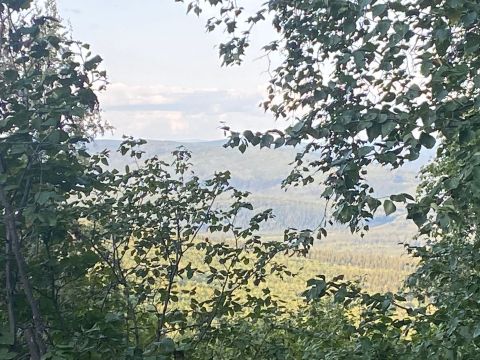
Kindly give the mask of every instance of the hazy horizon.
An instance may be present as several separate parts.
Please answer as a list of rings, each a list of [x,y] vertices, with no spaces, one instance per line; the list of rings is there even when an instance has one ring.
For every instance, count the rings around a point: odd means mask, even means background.
[[[222,138],[221,124],[226,124],[237,130],[265,130],[274,127],[274,120],[269,114],[265,114],[258,106],[263,101],[268,78],[266,71],[268,65],[260,50],[273,31],[266,25],[256,32],[257,42],[250,47],[244,64],[240,67],[221,68],[217,46],[223,34],[206,34],[204,26],[205,17],[186,16],[186,8],[184,4],[151,0],[144,0],[141,5],[126,0],[106,1],[85,0],[81,2],[74,0],[58,0],[59,15],[70,24],[74,38],[90,44],[93,54],[99,54],[104,60],[103,66],[107,71],[110,84],[100,96],[100,103],[104,116],[115,128],[115,135],[106,137],[120,138],[124,135],[179,141],[183,139],[214,140]]]

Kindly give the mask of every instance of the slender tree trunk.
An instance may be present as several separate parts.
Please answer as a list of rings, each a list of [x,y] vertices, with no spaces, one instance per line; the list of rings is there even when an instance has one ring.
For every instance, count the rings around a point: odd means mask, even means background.
[[[24,332],[25,337],[29,350],[30,356],[30,360],[41,360],[41,356],[39,348],[37,344],[36,338],[31,328],[27,328]]]
[[[169,277],[169,282],[168,284],[166,297],[164,301],[163,306],[162,312],[158,318],[157,321],[157,332],[156,337],[157,343],[162,338],[163,334],[163,329],[165,325],[166,318],[166,314],[167,312],[173,286],[176,274],[178,268],[178,264],[174,264],[176,265],[172,265],[173,269],[171,269],[171,273]]]
[[[7,198],[3,187],[0,187],[0,201],[4,208],[4,218],[6,229],[6,237],[10,240],[17,267],[18,273],[26,298],[31,310],[34,328],[31,335],[31,340],[36,342],[41,357],[46,353],[46,346],[43,337],[45,330],[41,314],[37,303],[34,296],[33,291],[26,268],[26,263],[23,255],[21,251],[21,247],[16,225],[15,214]],[[31,354],[33,360],[34,354]]]
[[[131,301],[130,296],[130,291],[128,285],[129,284],[125,284],[124,296],[125,296],[127,304],[127,323],[128,325],[131,319],[133,323],[133,329],[135,341],[135,346],[138,348],[140,345],[140,336],[139,332],[138,321],[136,315],[135,309]],[[131,326],[127,325],[128,333],[130,333],[130,327]]]
[[[59,291],[56,285],[56,281],[54,269],[52,265],[53,260],[49,243],[49,240],[44,242],[46,254],[47,254],[50,282],[50,294],[53,305],[55,309],[56,314],[59,321],[62,329],[67,329],[65,322],[58,299],[58,293]]]
[[[122,267],[121,260],[118,253],[118,246],[116,237],[112,236],[112,244],[113,268],[114,274],[117,270],[120,282],[124,287],[124,295],[126,300],[127,306],[127,316],[126,320],[127,328],[127,342],[129,342],[130,336],[130,319],[133,323],[133,329],[135,341],[135,347],[139,348],[140,344],[140,338],[138,322],[134,306],[131,301],[130,294],[131,296],[130,288],[127,277],[126,277]]]
[[[17,326],[15,313],[14,294],[15,290],[14,289],[13,279],[12,248],[11,241],[9,237],[7,231],[6,242],[6,261],[5,265],[6,287],[6,296],[8,312],[9,326],[9,330],[12,337],[13,337],[14,345],[16,344],[16,340]]]

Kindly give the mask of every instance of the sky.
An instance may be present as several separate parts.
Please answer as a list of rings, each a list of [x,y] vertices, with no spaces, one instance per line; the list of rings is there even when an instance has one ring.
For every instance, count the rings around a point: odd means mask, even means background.
[[[116,129],[111,133],[107,133],[104,138],[120,138],[123,134],[148,139],[175,140],[215,140],[224,136],[220,127],[222,122],[237,130],[267,130],[275,125],[271,115],[265,114],[258,104],[263,100],[268,80],[266,59],[261,57],[260,47],[272,39],[272,30],[266,25],[258,30],[253,37],[256,41],[252,46],[244,64],[240,67],[221,68],[217,47],[225,34],[219,33],[206,33],[204,26],[206,17],[199,19],[191,14],[186,16],[186,5],[170,0],[57,0],[61,18],[71,26],[74,38],[90,44],[93,52],[102,56],[109,80],[107,90],[100,95],[103,116]],[[262,0],[246,0],[247,4],[254,5]]]

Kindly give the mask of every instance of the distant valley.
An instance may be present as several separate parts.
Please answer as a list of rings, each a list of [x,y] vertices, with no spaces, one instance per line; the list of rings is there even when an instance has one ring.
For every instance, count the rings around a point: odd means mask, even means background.
[[[147,156],[157,155],[163,159],[168,159],[172,151],[180,146],[184,146],[192,152],[192,161],[195,173],[202,178],[210,176],[216,171],[230,170],[232,174],[232,184],[242,190],[247,190],[252,193],[251,200],[257,209],[262,210],[271,207],[277,217],[263,228],[264,233],[279,234],[287,227],[302,228],[314,228],[323,217],[324,202],[319,196],[321,187],[315,184],[305,187],[292,187],[287,190],[281,188],[281,182],[289,173],[291,169],[290,164],[299,150],[292,148],[268,149],[250,148],[243,154],[236,149],[223,148],[224,140],[205,142],[177,142],[152,140],[142,147]],[[407,164],[404,168],[393,171],[378,167],[370,167],[368,178],[380,196],[402,192],[413,193],[418,183],[416,175],[421,166],[427,163],[431,154],[428,153],[414,163]],[[393,216],[385,217],[380,209],[377,218],[372,221],[372,234],[366,238],[373,241],[378,237],[374,235],[388,224],[390,235],[393,229],[397,228],[400,232],[394,242],[403,241],[413,233],[414,227],[404,219],[404,213],[400,212]],[[127,164],[132,165],[135,161],[127,156],[122,156],[116,151],[120,143],[120,140],[98,140],[89,146],[91,151],[96,152],[107,148],[111,153],[111,165],[122,170]],[[335,233],[341,234],[345,233],[343,226],[338,225],[333,228]]]
[[[223,148],[224,141],[197,142],[149,141],[143,148],[147,157],[156,155],[165,160],[169,160],[171,152],[180,146],[184,146],[192,152],[193,171],[201,178],[206,179],[216,171],[230,170],[232,177],[232,184],[242,190],[251,191],[250,199],[256,210],[272,208],[276,217],[261,229],[265,239],[277,240],[286,228],[293,227],[300,229],[315,228],[323,217],[325,203],[319,196],[321,188],[317,183],[306,187],[294,187],[287,190],[281,188],[282,181],[289,173],[291,169],[290,165],[298,150],[293,148],[268,149],[250,148],[243,154],[236,149]],[[289,294],[299,294],[306,280],[320,273],[332,276],[343,274],[350,279],[362,279],[362,283],[365,288],[372,291],[393,291],[400,286],[404,278],[412,271],[415,261],[406,255],[402,243],[411,242],[416,232],[416,227],[412,222],[405,219],[405,212],[401,210],[387,218],[380,209],[367,235],[363,238],[358,235],[352,235],[344,225],[337,224],[332,227],[327,238],[317,242],[306,258],[286,257],[281,261],[300,274],[298,280],[289,285]],[[369,179],[380,196],[402,192],[414,193],[418,182],[416,175],[421,166],[428,162],[430,154],[426,153],[420,160],[394,172],[374,166],[369,169]],[[111,166],[123,170],[127,164],[132,168],[136,165],[134,160],[127,156],[122,156],[116,151],[121,141],[117,140],[99,140],[90,145],[90,152],[97,152],[106,149],[110,151]],[[271,284],[273,289],[285,289],[285,284]],[[247,221],[246,217],[239,221]]]

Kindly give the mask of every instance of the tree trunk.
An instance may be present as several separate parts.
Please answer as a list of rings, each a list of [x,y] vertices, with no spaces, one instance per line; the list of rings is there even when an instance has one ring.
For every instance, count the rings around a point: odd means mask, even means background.
[[[41,360],[41,356],[40,351],[37,344],[36,337],[35,337],[31,328],[27,328],[26,330],[25,328],[24,334],[29,350],[30,356],[30,360]]]
[[[31,339],[36,342],[40,357],[46,353],[46,346],[43,337],[45,330],[41,314],[37,303],[33,294],[33,290],[27,273],[25,260],[21,251],[20,241],[16,225],[15,214],[7,198],[3,187],[0,187],[0,201],[4,208],[4,218],[6,229],[6,238],[10,240],[11,245],[16,262],[18,273],[26,298],[31,310],[33,323],[32,335]],[[35,354],[31,353],[32,359]]]
[[[12,275],[13,275],[13,268],[12,259],[13,261],[12,252],[12,245],[7,231],[6,242],[6,261],[5,265],[6,287],[6,295],[7,307],[9,323],[9,329],[10,333],[13,338],[13,345],[15,345],[16,341],[17,326],[15,313],[14,308],[15,308],[14,301],[14,292],[15,292]]]

